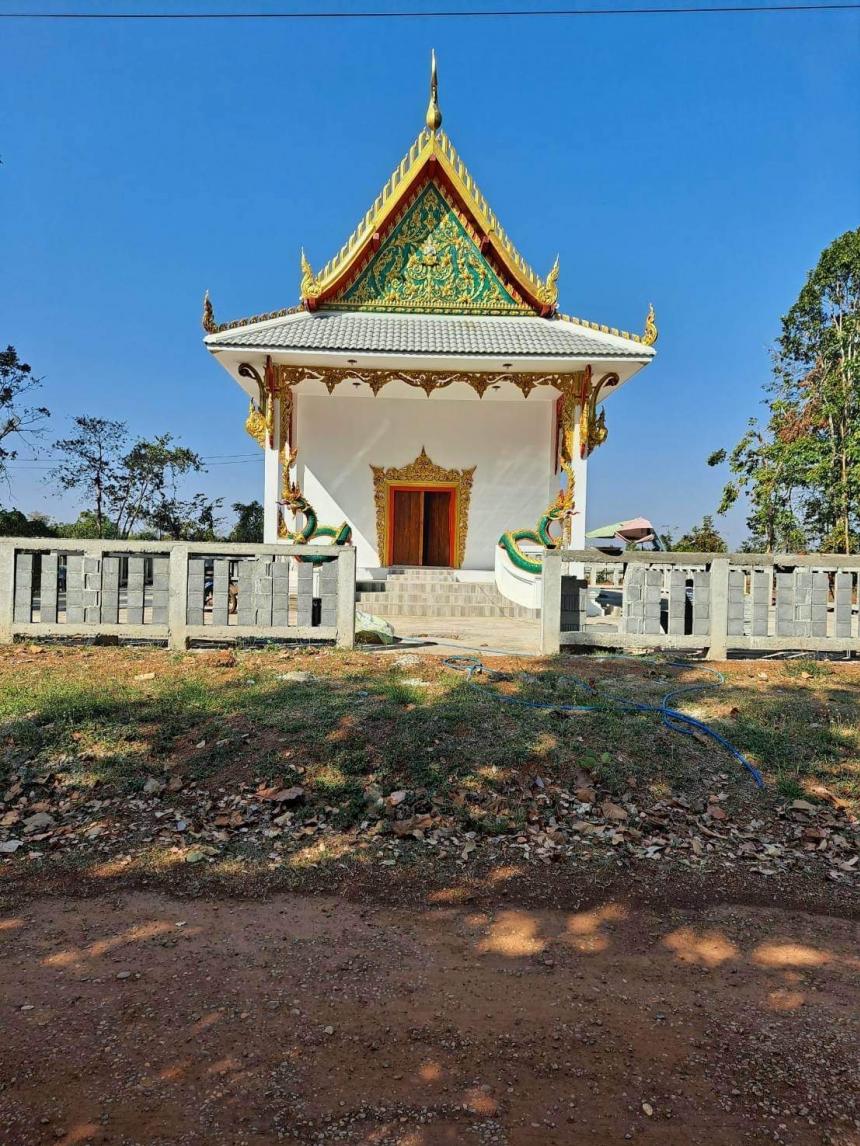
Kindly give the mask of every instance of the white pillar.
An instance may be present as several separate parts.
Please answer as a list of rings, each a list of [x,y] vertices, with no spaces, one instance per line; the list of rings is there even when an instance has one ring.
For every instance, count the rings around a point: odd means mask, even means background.
[[[278,520],[279,512],[278,501],[280,497],[280,459],[279,455],[280,433],[280,399],[271,394],[268,400],[273,404],[273,425],[271,439],[267,432],[264,447],[264,544],[273,544],[278,542]]]
[[[577,404],[575,411],[572,466],[574,477],[574,515],[571,522],[571,549],[581,550],[586,548],[586,536],[587,473],[588,459],[582,456],[580,431],[582,407]]]

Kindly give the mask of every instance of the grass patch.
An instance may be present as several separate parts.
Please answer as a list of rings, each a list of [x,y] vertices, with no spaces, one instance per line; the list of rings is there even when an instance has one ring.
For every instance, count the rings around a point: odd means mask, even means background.
[[[657,714],[623,711],[604,698],[608,696],[656,704],[669,688],[705,679],[696,666],[673,673],[663,667],[567,658],[516,666],[504,679],[466,678],[425,657],[413,672],[427,685],[413,685],[383,657],[336,651],[286,655],[277,648],[238,653],[235,666],[220,669],[200,658],[136,649],[60,649],[36,655],[19,646],[0,653],[0,781],[13,771],[61,773],[68,788],[136,793],[149,775],[178,771],[191,781],[229,788],[232,780],[301,783],[310,805],[337,807],[338,824],[349,827],[364,816],[364,788],[425,790],[481,833],[492,834],[518,827],[518,811],[510,793],[524,790],[535,777],[572,788],[588,775],[619,795],[632,789],[702,799],[717,785],[735,790],[738,802],[751,799],[750,781],[738,764],[715,744],[666,730]],[[731,669],[726,689],[678,697],[678,706],[712,725],[762,768],[774,791],[785,797],[803,797],[816,782],[860,805],[860,674],[855,666],[800,659],[786,663],[765,686],[747,663]],[[288,680],[284,669],[299,667],[313,675],[307,680]],[[563,711],[577,703],[595,707],[585,714]],[[153,680],[135,680],[153,670]]]
[[[808,658],[793,658],[784,662],[782,671],[790,678],[811,678],[816,679],[832,675],[832,670],[828,661]]]

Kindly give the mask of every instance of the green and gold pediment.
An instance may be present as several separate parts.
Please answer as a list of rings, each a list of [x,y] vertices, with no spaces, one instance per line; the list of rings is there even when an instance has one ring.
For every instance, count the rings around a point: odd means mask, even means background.
[[[326,302],[324,306],[358,310],[430,313],[470,313],[483,314],[530,313],[530,308],[502,280],[481,251],[467,224],[443,190],[433,182],[428,182],[409,205],[368,263],[335,299]]]

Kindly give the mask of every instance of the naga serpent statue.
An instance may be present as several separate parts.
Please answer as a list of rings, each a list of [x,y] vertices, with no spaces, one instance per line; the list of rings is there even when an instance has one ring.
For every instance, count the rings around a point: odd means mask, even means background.
[[[550,531],[550,524],[557,521],[564,523],[573,514],[574,498],[574,480],[571,466],[563,460],[561,467],[567,477],[567,487],[559,491],[556,499],[550,505],[539,519],[534,529],[521,529],[505,532],[500,538],[498,544],[507,554],[512,563],[522,570],[534,574],[540,574],[542,569],[541,555],[536,553],[526,553],[521,547],[521,542],[531,542],[546,549],[556,549],[562,542],[562,536],[553,537]]]
[[[324,536],[332,539],[332,545],[350,545],[352,534],[351,526],[345,521],[338,527],[318,524],[318,519],[314,508],[304,496],[297,483],[289,483],[288,477],[290,465],[294,464],[297,451],[293,451],[285,466],[285,477],[282,500],[278,503],[294,515],[301,513],[304,519],[304,524],[301,530],[290,531],[284,522],[280,520],[278,532],[281,538],[297,545],[312,544]],[[335,560],[335,555],[327,555],[323,550],[295,558],[299,561],[317,565]]]

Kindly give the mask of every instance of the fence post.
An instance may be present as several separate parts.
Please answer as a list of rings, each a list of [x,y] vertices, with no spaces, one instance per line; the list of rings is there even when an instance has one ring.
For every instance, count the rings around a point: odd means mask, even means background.
[[[707,659],[723,661],[727,658],[729,580],[730,565],[728,557],[715,557],[710,564],[710,616],[709,643]]]
[[[14,586],[15,564],[15,540],[2,539],[0,543],[0,643],[4,644],[13,642],[12,627],[14,620]]]
[[[173,542],[169,551],[168,616],[168,647],[173,650],[184,651],[188,648],[187,627],[187,599],[189,550],[187,544]]]
[[[337,570],[337,598],[336,641],[338,647],[353,648],[355,641],[356,554],[356,549],[352,546],[338,547]]]
[[[542,587],[541,614],[541,652],[545,655],[556,655],[560,652],[561,608],[562,554],[560,549],[544,551],[542,565],[541,583]]]

